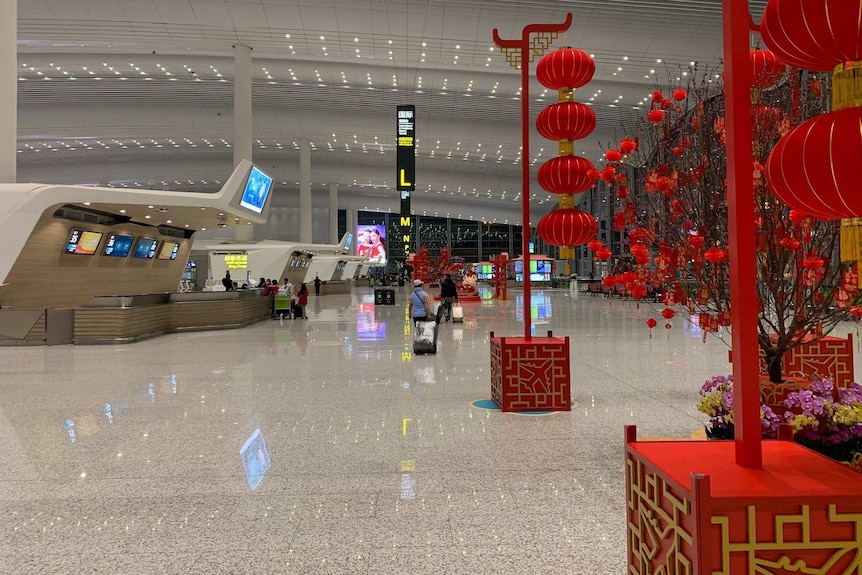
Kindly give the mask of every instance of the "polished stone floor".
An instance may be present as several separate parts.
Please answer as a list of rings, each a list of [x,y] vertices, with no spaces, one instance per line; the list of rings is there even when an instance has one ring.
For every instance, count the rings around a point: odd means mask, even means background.
[[[352,295],[311,298],[308,320],[269,321],[240,330],[176,334],[128,345],[0,349],[0,573],[333,574],[590,574],[625,573],[625,528],[622,457],[624,424],[637,424],[640,436],[688,436],[705,422],[695,409],[698,388],[709,375],[729,372],[726,341],[711,335],[704,344],[698,327],[677,318],[669,331],[650,304],[594,298],[563,290],[535,291],[529,308],[538,334],[570,335],[574,411],[528,416],[478,409],[471,402],[489,397],[489,331],[522,336],[523,299],[465,304],[465,323],[441,325],[438,355],[412,357],[403,287],[394,306],[375,306],[368,288],[357,288]],[[660,319],[651,339],[644,320],[650,315]],[[259,482],[252,490],[245,465]]]

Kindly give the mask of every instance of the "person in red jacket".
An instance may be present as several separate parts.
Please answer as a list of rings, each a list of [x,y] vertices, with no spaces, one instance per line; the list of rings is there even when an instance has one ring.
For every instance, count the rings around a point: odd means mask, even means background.
[[[298,303],[302,310],[302,319],[308,319],[306,313],[306,307],[308,303],[308,298],[309,292],[306,284],[302,283],[299,291],[297,295]]]

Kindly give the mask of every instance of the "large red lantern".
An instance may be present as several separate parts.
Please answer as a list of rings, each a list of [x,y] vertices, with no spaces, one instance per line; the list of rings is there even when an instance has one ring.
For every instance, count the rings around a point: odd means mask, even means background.
[[[537,65],[536,76],[539,82],[547,88],[558,90],[565,88],[579,88],[585,85],[592,79],[595,72],[595,63],[589,54],[581,50],[570,48],[550,52],[541,59]]]
[[[598,230],[597,220],[587,212],[571,208],[562,208],[553,211],[541,218],[538,223],[537,230],[539,237],[548,244],[563,247],[571,247],[583,244],[594,238]]]
[[[862,60],[862,7],[859,0],[769,0],[761,20],[760,29],[763,40],[773,53],[786,63],[796,67],[809,70],[832,71],[837,66],[846,62]]]
[[[858,191],[858,165],[862,148],[862,108],[855,107],[818,116],[796,127],[781,139],[773,150],[766,164],[766,176],[771,189],[780,200],[789,206],[821,219],[846,218],[862,215],[862,195]]]
[[[606,261],[613,255],[610,249],[606,247],[602,247],[595,251],[596,258],[600,261]]]
[[[591,188],[595,182],[595,178],[591,174],[595,168],[591,160],[578,156],[558,156],[551,159],[541,165],[538,171],[537,178],[538,182],[543,189],[553,194],[578,194]]]
[[[596,124],[596,114],[589,106],[575,102],[563,102],[548,106],[541,111],[536,120],[536,128],[542,136],[550,140],[578,140],[587,136],[595,130]]]
[[[761,50],[752,48],[750,52],[750,58],[752,66],[752,81],[755,88],[765,89],[773,86],[782,78],[786,71],[787,67],[775,54],[768,50]]]
[[[600,249],[603,245],[601,241],[602,240],[594,239],[587,242],[587,248],[591,251],[595,252]]]

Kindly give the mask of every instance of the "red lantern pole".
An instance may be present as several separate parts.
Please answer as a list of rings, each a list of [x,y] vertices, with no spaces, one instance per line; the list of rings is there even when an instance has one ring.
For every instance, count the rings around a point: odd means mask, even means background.
[[[531,24],[523,27],[521,39],[515,40],[501,40],[496,27],[493,31],[494,42],[505,53],[510,64],[519,61],[521,70],[522,114],[522,238],[524,293],[524,322],[525,338],[528,342],[531,338],[530,287],[530,255],[529,251],[530,235],[530,179],[529,146],[530,121],[529,116],[529,63],[537,56],[541,56],[550,44],[549,41],[544,48],[533,44],[530,35],[534,33],[539,34],[539,38],[547,34],[552,41],[558,34],[568,30],[572,22],[572,14],[568,13],[564,24]]]
[[[751,139],[751,97],[752,77],[749,50],[749,33],[751,22],[748,0],[723,0],[723,10],[727,151],[728,219],[730,287],[731,292],[734,395],[736,463],[745,468],[762,469],[762,452],[757,327],[756,257],[754,212],[755,208],[752,190],[752,167],[753,149]]]

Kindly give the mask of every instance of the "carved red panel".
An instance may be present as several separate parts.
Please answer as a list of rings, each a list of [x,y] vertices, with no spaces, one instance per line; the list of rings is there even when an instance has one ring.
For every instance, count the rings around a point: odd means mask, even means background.
[[[494,337],[490,340],[492,397],[504,412],[511,411],[571,411],[569,350],[569,338],[539,337],[528,340],[521,337],[502,338]]]

